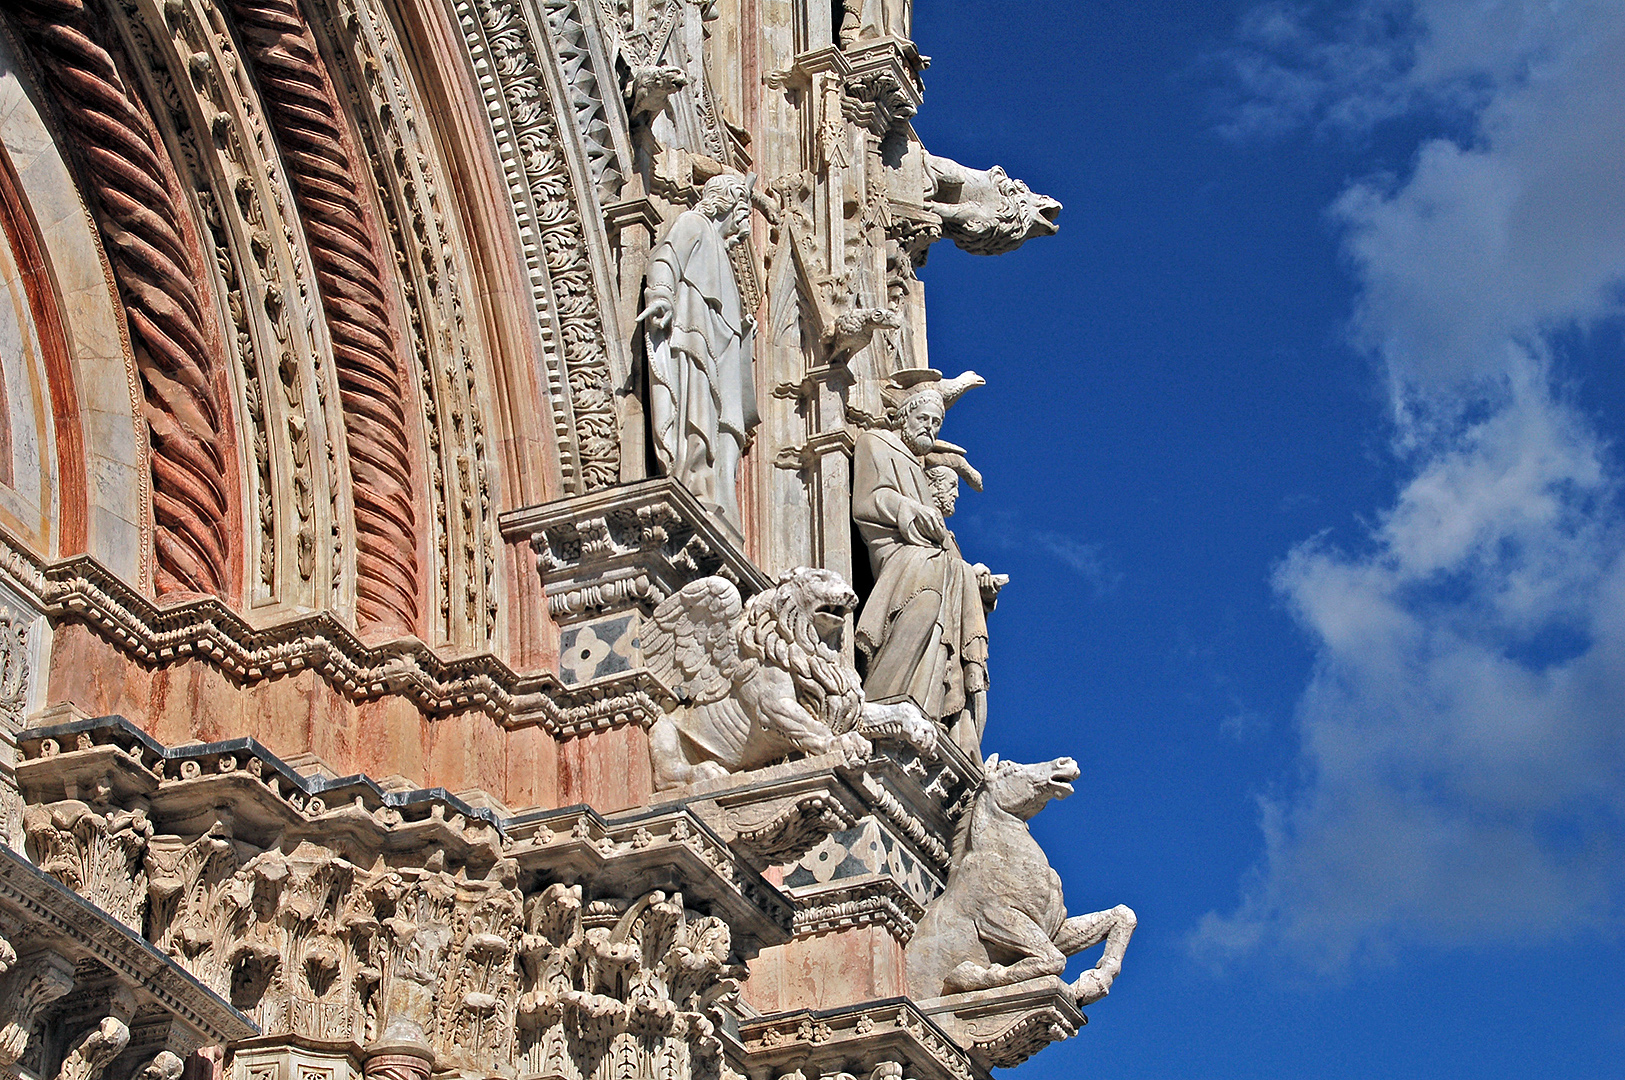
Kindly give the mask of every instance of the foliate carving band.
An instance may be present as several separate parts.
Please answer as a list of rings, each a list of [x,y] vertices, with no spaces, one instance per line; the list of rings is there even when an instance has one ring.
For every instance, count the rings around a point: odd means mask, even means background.
[[[96,206],[98,226],[122,296],[134,354],[142,379],[151,450],[158,593],[184,592],[221,593],[227,586],[227,490],[221,412],[215,389],[215,359],[205,332],[206,316],[195,283],[202,278],[185,241],[179,209],[169,186],[153,133],[106,49],[99,44],[82,0],[20,0],[9,6],[35,52],[40,70],[73,137]]]
[[[575,495],[618,484],[621,470],[619,433],[607,339],[588,255],[588,237],[579,209],[584,203],[570,170],[553,101],[541,65],[543,61],[520,4],[483,5],[459,1],[456,10],[492,122],[524,249],[526,269],[543,334],[555,428],[560,444],[560,466],[567,489]],[[557,339],[549,332],[556,318]]]
[[[281,146],[303,218],[331,337],[345,422],[356,527],[357,618],[361,626],[409,631],[417,621],[417,554],[409,443],[406,432],[406,390],[389,316],[382,275],[339,120],[339,112],[312,35],[293,0],[238,0],[232,3],[278,141]]]

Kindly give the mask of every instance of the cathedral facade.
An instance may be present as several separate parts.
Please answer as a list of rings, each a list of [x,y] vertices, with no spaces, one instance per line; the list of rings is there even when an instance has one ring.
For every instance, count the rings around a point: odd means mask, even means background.
[[[10,0],[0,11],[0,587],[0,1061],[23,1080],[482,1080],[978,1080],[1076,1032],[1118,972],[1135,922],[1128,908],[1072,915],[1026,821],[1079,776],[1070,758],[1029,766],[981,756],[990,713],[989,618],[1005,579],[960,550],[948,520],[977,471],[942,431],[953,403],[983,380],[930,367],[919,268],[936,242],[991,256],[1054,232],[1059,205],[1003,172],[930,154],[912,128],[928,61],[912,44],[910,0]],[[1099,962],[1068,983],[1066,957],[1098,944]]]

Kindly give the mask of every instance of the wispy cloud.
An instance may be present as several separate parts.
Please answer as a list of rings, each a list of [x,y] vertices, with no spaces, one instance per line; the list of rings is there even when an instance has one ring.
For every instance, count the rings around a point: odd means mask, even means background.
[[[1209,914],[1192,939],[1198,952],[1218,958],[1274,947],[1330,969],[1410,942],[1533,941],[1618,921],[1625,882],[1625,533],[1614,452],[1552,377],[1554,334],[1620,314],[1625,267],[1625,109],[1625,8],[1616,3],[1424,0],[1406,5],[1368,0],[1318,24],[1298,8],[1270,4],[1253,14],[1233,63],[1251,102],[1233,115],[1232,134],[1307,124],[1367,127],[1395,117],[1461,110],[1460,135],[1422,141],[1407,172],[1354,182],[1332,209],[1362,291],[1351,333],[1386,372],[1396,450],[1411,478],[1353,552],[1313,539],[1293,550],[1276,571],[1275,587],[1317,645],[1316,670],[1298,706],[1302,781],[1259,804],[1266,852],[1233,912]]]
[[[1033,538],[1041,548],[1087,582],[1097,596],[1109,593],[1121,582],[1122,574],[1109,563],[1102,544],[1082,541],[1076,538],[1050,532],[1039,532]]]

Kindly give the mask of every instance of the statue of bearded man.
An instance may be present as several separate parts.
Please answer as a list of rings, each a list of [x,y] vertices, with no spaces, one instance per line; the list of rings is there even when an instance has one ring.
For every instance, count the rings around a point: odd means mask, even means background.
[[[953,511],[937,469],[944,465],[979,487],[980,479],[957,447],[937,441],[946,409],[967,389],[984,382],[971,371],[947,383],[936,370],[913,370],[896,373],[886,391],[894,426],[860,434],[854,450],[853,519],[868,548],[876,581],[857,622],[856,645],[863,660],[865,698],[882,703],[909,699],[927,715],[945,725],[958,746],[980,761],[980,739],[985,726],[988,653],[986,619],[1006,578],[966,562],[943,518]]]
[[[754,314],[745,310],[730,254],[733,246],[750,241],[750,190],[754,179],[726,173],[706,181],[698,206],[679,215],[665,239],[653,251],[646,284],[646,307],[637,320],[646,322],[651,417],[656,455],[665,471],[736,528],[741,527],[736,488],[737,465],[759,420],[753,374]]]

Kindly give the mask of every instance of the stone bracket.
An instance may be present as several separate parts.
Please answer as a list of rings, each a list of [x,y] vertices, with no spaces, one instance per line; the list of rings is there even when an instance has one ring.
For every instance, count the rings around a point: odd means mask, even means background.
[[[782,1076],[798,1070],[804,1078],[843,1073],[863,1077],[891,1075],[923,1080],[987,1080],[987,1070],[972,1059],[922,1009],[906,999],[898,998],[827,1010],[787,1012],[745,1019],[739,1025],[740,1051],[750,1075]]]
[[[946,996],[919,1002],[920,1011],[931,1018],[984,1069],[1016,1067],[1049,1044],[1072,1037],[1088,1020],[1077,1007],[1065,983],[1058,977],[1048,976],[1007,986]]]
[[[646,615],[662,600],[695,579],[720,574],[738,586],[745,598],[770,586],[767,578],[747,557],[730,527],[704,510],[692,494],[670,478],[655,478],[581,496],[510,511],[499,518],[505,540],[529,540],[536,554],[551,617],[563,626],[604,615],[634,610]]]
[[[511,845],[504,851],[533,882],[563,882],[582,885],[589,895],[622,896],[657,889],[683,893],[689,906],[700,906],[725,920],[733,930],[736,948],[747,957],[762,947],[790,941],[795,916],[790,901],[735,850],[694,810],[680,804],[605,816],[584,805],[521,815],[504,822]]]

